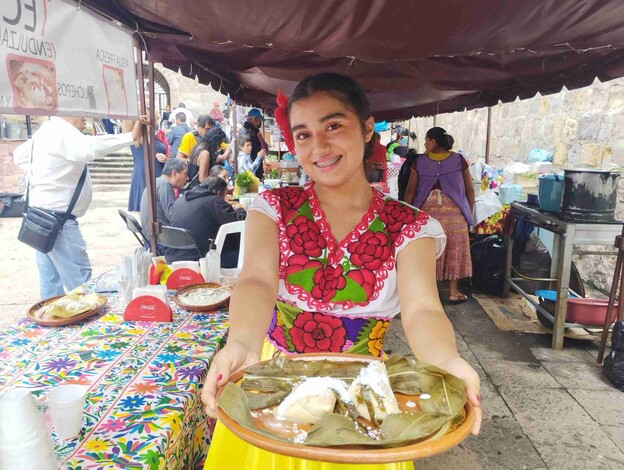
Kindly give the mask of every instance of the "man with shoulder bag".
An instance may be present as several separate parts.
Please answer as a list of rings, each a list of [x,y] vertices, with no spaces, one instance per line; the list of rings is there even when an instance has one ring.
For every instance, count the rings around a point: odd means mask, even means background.
[[[27,173],[26,211],[18,236],[19,240],[36,249],[36,258],[40,279],[40,295],[42,299],[63,294],[90,280],[92,270],[85,243],[76,218],[85,215],[92,198],[92,186],[87,163],[141,139],[141,126],[147,122],[145,116],[136,122],[131,133],[111,135],[87,136],[82,133],[86,121],[81,117],[53,117],[44,122],[31,139],[18,147],[13,153],[14,163],[21,166]]]

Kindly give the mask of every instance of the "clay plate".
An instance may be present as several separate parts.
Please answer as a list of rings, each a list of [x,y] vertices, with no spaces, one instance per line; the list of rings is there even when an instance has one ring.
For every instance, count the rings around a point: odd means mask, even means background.
[[[218,288],[224,288],[228,290],[225,286],[215,283],[202,283],[200,284],[196,284],[183,287],[177,290],[172,299],[177,305],[186,310],[197,312],[204,312],[216,310],[219,307],[225,307],[229,306],[230,296],[219,302],[207,305],[198,306],[196,305],[193,306],[185,304],[180,298],[181,295],[199,289],[207,287]]]
[[[426,458],[443,452],[461,443],[469,433],[475,417],[472,405],[467,401],[465,407],[465,418],[459,426],[452,425],[450,430],[445,436],[434,441],[424,442],[414,441],[402,446],[390,448],[377,448],[365,446],[350,445],[327,447],[316,447],[278,441],[244,428],[226,414],[222,409],[218,407],[218,418],[232,433],[249,443],[265,450],[275,453],[310,460],[337,463],[392,463]],[[289,422],[274,420],[271,413],[264,413],[260,410],[251,413],[257,426],[285,437],[293,435]],[[314,354],[297,354],[297,360],[315,360],[322,359],[359,361],[382,360],[359,355],[343,354]],[[402,411],[418,411],[420,406],[413,407],[411,402],[418,403],[418,397],[405,395],[397,393],[396,397]],[[232,375],[230,382],[239,383],[244,374],[244,369]],[[304,426],[298,425],[299,430],[305,430]]]
[[[63,326],[79,322],[94,315],[102,310],[107,305],[107,298],[101,295],[98,295],[98,305],[87,311],[75,316],[68,318],[57,317],[44,314],[41,318],[37,318],[36,314],[41,307],[65,296],[66,295],[59,295],[41,301],[33,305],[29,310],[27,316],[34,322],[40,325],[51,327]]]

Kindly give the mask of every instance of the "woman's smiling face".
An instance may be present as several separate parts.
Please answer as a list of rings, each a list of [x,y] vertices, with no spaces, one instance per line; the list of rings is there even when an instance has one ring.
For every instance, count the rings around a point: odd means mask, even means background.
[[[334,187],[339,186],[360,172],[364,176],[363,158],[365,145],[372,137],[374,130],[374,121],[372,117],[367,119],[363,130],[361,120],[354,111],[342,102],[326,92],[316,92],[305,98],[297,101],[291,106],[289,117],[294,140],[297,158],[308,176],[318,184]]]

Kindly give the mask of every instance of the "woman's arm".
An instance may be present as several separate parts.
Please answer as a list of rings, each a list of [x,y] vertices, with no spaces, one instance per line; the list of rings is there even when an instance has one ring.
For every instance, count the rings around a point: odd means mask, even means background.
[[[278,293],[279,257],[278,229],[276,223],[267,216],[252,210],[246,219],[245,255],[243,268],[231,299],[229,308],[230,328],[227,344],[213,359],[202,392],[202,398],[206,406],[206,411],[211,416],[216,416],[216,396],[218,388],[224,386],[233,372],[259,361],[263,341],[270,325],[272,313]]]
[[[198,173],[199,183],[203,182],[208,176],[209,172],[210,160],[210,154],[208,150],[204,150],[199,153],[197,160],[197,163],[199,168]]]
[[[440,367],[464,380],[468,398],[475,408],[476,418],[471,430],[475,435],[479,432],[481,420],[480,397],[480,383],[479,376],[470,365],[458,355],[453,328],[444,311],[439,299],[436,280],[436,251],[434,238],[421,238],[410,243],[400,252],[397,261],[397,272],[402,324],[408,340],[409,345],[417,359]]]
[[[404,197],[404,201],[409,204],[413,204],[415,197],[418,184],[419,176],[417,172],[412,167],[410,174]]]
[[[471,212],[474,210],[475,198],[475,193],[472,180],[472,177],[468,168],[463,171],[463,178],[465,186],[465,191],[466,197],[468,201]]]

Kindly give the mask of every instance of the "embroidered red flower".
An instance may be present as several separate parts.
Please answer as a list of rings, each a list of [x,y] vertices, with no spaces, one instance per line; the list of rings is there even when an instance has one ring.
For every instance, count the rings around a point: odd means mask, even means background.
[[[355,269],[348,272],[346,276],[350,278],[363,288],[366,293],[366,301],[370,300],[374,292],[376,278],[375,274],[371,271],[365,268]]]
[[[346,284],[346,280],[343,274],[343,269],[341,265],[334,267],[329,265],[318,269],[314,274],[313,279],[314,285],[311,292],[312,296],[324,302],[330,301],[336,294],[337,290],[345,289]]]
[[[416,219],[413,209],[394,200],[387,200],[384,207],[383,211],[380,213],[379,218],[385,225],[388,232],[391,244],[404,226],[414,222]]]
[[[294,218],[290,224],[286,228],[286,235],[290,240],[290,247],[293,253],[298,254],[303,254],[309,257],[320,257],[326,245],[326,240],[321,236],[320,229],[316,223],[304,216],[301,215]]]
[[[296,351],[300,353],[315,352],[341,352],[346,340],[346,331],[340,319],[320,313],[305,312],[298,314],[290,331],[291,340]]]
[[[276,190],[279,194],[282,211],[282,217],[285,222],[289,222],[291,218],[306,201],[306,197],[303,188],[299,187],[284,187]]]
[[[346,249],[351,253],[350,262],[356,266],[360,267],[364,267],[372,271],[379,269],[391,255],[388,236],[385,232],[374,232],[368,229],[357,241],[351,242]]]
[[[286,262],[286,276],[291,274],[305,269],[314,268],[322,268],[323,264],[317,260],[310,260],[307,256],[303,255],[291,255]]]

